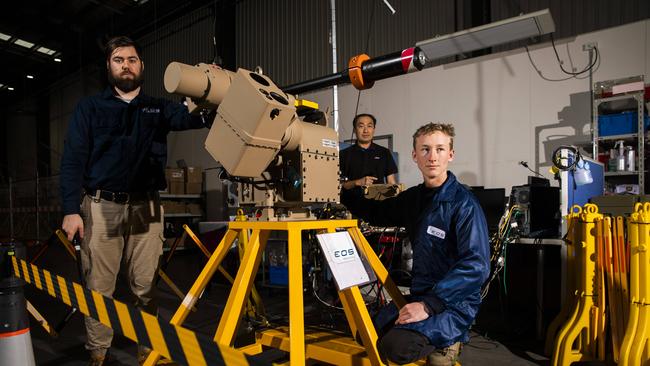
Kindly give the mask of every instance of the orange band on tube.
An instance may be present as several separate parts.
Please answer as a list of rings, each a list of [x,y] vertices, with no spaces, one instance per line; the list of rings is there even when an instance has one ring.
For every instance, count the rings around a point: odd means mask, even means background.
[[[351,57],[348,64],[349,69],[348,71],[350,80],[354,87],[360,90],[371,88],[373,86],[374,82],[365,83],[363,78],[362,69],[362,64],[371,58],[366,54],[361,54]]]

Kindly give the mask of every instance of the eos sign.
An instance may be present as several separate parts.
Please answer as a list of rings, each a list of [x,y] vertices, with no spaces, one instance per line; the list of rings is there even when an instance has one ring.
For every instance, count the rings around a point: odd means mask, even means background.
[[[375,280],[374,275],[371,279],[361,260],[359,253],[348,232],[342,232],[317,234],[317,237],[336,283],[339,290],[367,283]]]
[[[341,250],[335,250],[334,253],[334,257],[336,258],[340,258],[344,257],[353,256],[355,253],[354,249],[350,248],[351,249]]]

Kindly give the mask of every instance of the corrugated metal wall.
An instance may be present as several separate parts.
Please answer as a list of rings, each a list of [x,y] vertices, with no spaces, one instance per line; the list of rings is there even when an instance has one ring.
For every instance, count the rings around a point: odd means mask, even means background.
[[[236,10],[236,57],[238,67],[252,69],[259,65],[278,85],[285,85],[297,80],[306,80],[323,75],[331,69],[331,56],[329,44],[329,0],[310,0],[306,1],[294,0],[248,0],[238,2]]]
[[[281,0],[277,1],[259,0],[247,0],[237,3],[236,38],[238,67],[251,68],[260,65],[278,85],[285,85],[318,77],[331,73],[330,16],[330,0]],[[425,1],[389,0],[399,12],[392,16],[386,4],[379,0],[337,0],[337,38],[339,70],[344,69],[350,57],[365,51],[373,57],[397,51],[413,45],[417,41],[441,34],[452,32],[454,28],[454,0]]]
[[[259,64],[280,86],[306,80],[331,73],[331,47],[329,43],[330,0],[242,0],[237,3],[236,24],[237,64],[241,67],[251,68]],[[388,0],[398,12],[393,16],[382,0],[336,0],[338,59],[339,70],[345,68],[350,57],[365,52],[372,57],[394,52],[410,46],[418,41],[472,27],[468,22],[469,6],[480,6],[471,0]],[[636,21],[650,17],[650,0],[492,0],[489,5],[492,22],[547,8],[551,9],[556,25],[555,39],[563,38]],[[492,48],[494,53],[519,47],[524,44],[520,42]]]
[[[528,13],[548,8],[553,16],[556,28],[553,36],[556,40],[625,24],[649,18],[650,14],[650,0],[626,0],[622,1],[608,0],[492,0],[491,5],[491,16],[494,21],[508,18],[524,13]],[[515,43],[492,48],[494,52],[499,52],[523,46],[525,42],[515,42]],[[545,36],[543,40],[548,41],[549,36]]]
[[[143,58],[145,66],[145,82],[143,89],[147,95],[170,98],[169,94],[164,90],[163,77],[165,69],[170,62],[177,61],[192,64],[203,62],[210,63],[214,55],[212,37],[214,33],[214,18],[212,8],[204,7],[188,14],[171,23],[160,28],[138,40],[143,48]]]
[[[454,0],[419,1],[405,0],[388,0],[397,12],[393,15],[382,0],[365,0],[355,1],[337,0],[337,8],[338,62],[340,71],[346,67],[349,59],[353,56],[361,53],[365,53],[372,57],[380,56],[402,50],[412,46],[418,41],[454,32],[456,21]]]
[[[492,0],[491,5],[491,13],[494,20],[504,19],[523,13],[549,8],[553,16],[556,26],[555,39],[563,38],[629,23],[650,17],[650,1],[646,0]]]

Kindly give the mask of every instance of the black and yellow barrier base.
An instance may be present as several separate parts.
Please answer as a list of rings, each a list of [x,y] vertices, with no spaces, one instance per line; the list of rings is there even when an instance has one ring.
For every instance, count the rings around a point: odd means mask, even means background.
[[[88,290],[80,285],[55,275],[23,260],[12,256],[13,275],[32,285],[68,305],[77,308],[80,312],[97,320],[140,345],[148,347],[154,350],[164,357],[180,364],[189,365],[271,365],[270,362],[254,358],[230,347],[217,344],[208,337],[179,326],[173,325],[162,321],[155,316],[139,310],[134,307],[107,297],[95,291]]]

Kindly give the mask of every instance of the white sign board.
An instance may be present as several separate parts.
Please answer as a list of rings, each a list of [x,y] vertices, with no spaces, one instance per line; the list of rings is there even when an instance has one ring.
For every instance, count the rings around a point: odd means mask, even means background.
[[[354,244],[348,232],[343,232],[329,233],[316,235],[331,270],[338,289],[341,290],[351,287],[361,285],[371,281]]]

